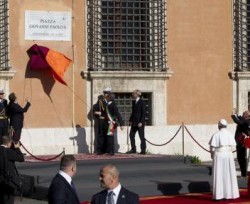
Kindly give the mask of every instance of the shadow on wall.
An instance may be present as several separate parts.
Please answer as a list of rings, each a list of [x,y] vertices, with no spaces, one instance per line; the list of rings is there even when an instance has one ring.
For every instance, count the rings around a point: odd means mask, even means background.
[[[97,100],[96,104],[92,105],[92,106],[89,111],[87,115],[88,120],[91,122],[91,125],[94,129],[94,153],[98,152],[96,151],[97,145],[97,138],[96,140],[98,133],[98,119],[95,117],[94,116],[93,111],[97,105],[98,103],[98,102]]]
[[[72,140],[74,146],[78,146],[78,153],[90,153],[89,150],[89,146],[87,145],[86,136],[86,131],[84,127],[83,129],[80,125],[76,125],[76,129],[77,135],[69,138],[71,139],[69,140]]]
[[[42,71],[35,71],[30,69],[27,64],[25,75],[25,78],[35,78],[40,79],[43,89],[45,93],[49,98],[52,101],[50,94],[53,88],[55,83],[55,79],[53,78],[52,71],[48,69],[46,71],[46,69]]]

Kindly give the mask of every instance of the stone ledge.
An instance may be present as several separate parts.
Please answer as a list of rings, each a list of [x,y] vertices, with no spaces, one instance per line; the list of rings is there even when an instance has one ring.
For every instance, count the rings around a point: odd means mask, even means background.
[[[248,71],[241,71],[237,72],[229,72],[229,75],[232,80],[246,79],[250,79],[250,72]]]
[[[7,71],[0,71],[0,79],[12,79],[16,72],[17,71],[10,70],[12,71],[9,70]]]
[[[172,70],[168,70],[165,72],[155,72],[137,71],[85,71],[83,72],[84,76],[84,77],[95,78],[103,78],[101,79],[108,78],[121,78],[125,79],[127,78],[140,79],[138,78],[144,79],[142,78],[151,79],[168,79],[172,76],[174,72]]]

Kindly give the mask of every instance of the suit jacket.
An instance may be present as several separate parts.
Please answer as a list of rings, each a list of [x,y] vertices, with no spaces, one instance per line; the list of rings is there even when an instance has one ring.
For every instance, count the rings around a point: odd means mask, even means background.
[[[130,191],[123,187],[122,187],[118,196],[117,204],[139,204],[139,198],[138,194],[136,194]],[[107,190],[104,190],[94,195],[93,196],[91,202],[91,204],[106,204]]]
[[[233,120],[237,125],[236,129],[235,136],[240,134],[245,133],[247,135],[249,135],[250,131],[250,120],[246,119],[241,116],[235,115],[231,115],[231,117]]]
[[[0,146],[0,182],[1,180],[0,187],[0,192],[2,193],[11,195],[14,194],[13,189],[8,189],[2,182],[4,181],[5,177],[6,173],[7,174],[13,178],[14,180],[18,174],[17,171],[15,164],[16,160],[18,162],[22,162],[24,161],[24,157],[22,153],[19,148],[12,149],[8,148],[3,147],[5,146]],[[5,164],[5,160],[4,153],[5,152],[7,159],[7,164]]]
[[[135,99],[132,103],[132,112],[130,118],[130,120],[129,120],[132,124],[132,126],[136,126],[139,124],[137,123],[142,123],[144,127],[145,123],[146,107],[145,102],[140,98],[137,103],[136,103]]]
[[[65,178],[58,173],[53,179],[50,185],[48,195],[48,203],[51,204],[79,204],[80,202],[78,197],[76,193],[71,186],[66,180]]]
[[[10,126],[12,126],[16,129],[21,129],[23,127],[24,113],[27,112],[31,104],[28,101],[26,104],[24,108],[22,108],[19,104],[14,102],[15,103],[9,103],[8,108],[8,115],[10,119]]]
[[[0,102],[0,127],[6,127],[7,129],[8,125],[7,112],[7,105],[8,103],[6,99],[2,99]],[[6,118],[3,118],[4,117]]]
[[[6,154],[8,162],[7,167],[9,168],[5,169],[11,173],[16,174],[16,169],[15,162],[22,162],[24,161],[24,157],[22,153],[19,148],[12,149],[8,148],[3,147],[5,146],[0,146],[0,173],[1,175],[4,171],[4,151],[6,151]]]

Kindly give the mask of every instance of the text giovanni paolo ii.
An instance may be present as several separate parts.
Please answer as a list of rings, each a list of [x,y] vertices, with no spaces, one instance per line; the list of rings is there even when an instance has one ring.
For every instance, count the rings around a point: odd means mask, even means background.
[[[58,25],[55,19],[40,19],[40,24],[30,24],[29,27],[30,28],[47,29],[66,29],[68,28],[64,25]]]

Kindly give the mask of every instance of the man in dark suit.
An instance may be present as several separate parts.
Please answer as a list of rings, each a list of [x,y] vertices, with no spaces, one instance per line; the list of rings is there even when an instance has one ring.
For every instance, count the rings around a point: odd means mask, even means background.
[[[23,127],[24,113],[28,111],[28,110],[31,105],[29,101],[27,99],[26,104],[23,109],[17,102],[17,98],[15,94],[16,93],[11,93],[9,96],[8,112],[8,116],[10,120],[10,125],[13,129],[13,139],[15,143],[19,141],[21,136],[22,129]]]
[[[244,140],[245,136],[250,136],[250,113],[248,110],[243,112],[242,116],[237,115],[236,110],[235,108],[232,115],[230,116],[237,125],[235,133],[236,146],[237,158],[240,168],[242,177],[246,177],[247,175],[246,165],[247,165],[246,153],[246,149],[244,145]]]
[[[113,164],[108,164],[103,167],[100,172],[100,176],[99,178],[101,187],[105,188],[106,189],[102,191],[94,195],[93,195],[92,199],[91,204],[139,204],[139,198],[138,194],[136,194],[128,190],[121,185],[119,181],[119,171],[116,166],[112,165]]]
[[[22,162],[24,161],[24,157],[21,151],[20,150],[20,144],[19,142],[15,144],[14,145],[12,149],[12,142],[11,138],[7,136],[3,136],[2,139],[2,144],[0,147],[0,199],[0,203],[3,204],[14,204],[14,195],[16,188],[15,190],[15,185],[7,185],[8,181],[7,183],[7,178],[9,182],[11,180],[8,178],[11,178],[13,182],[10,182],[14,184],[14,183],[18,185],[17,177],[18,173],[15,164],[16,160],[18,162]]]
[[[7,112],[7,103],[8,103],[6,99],[4,97],[4,90],[2,89],[0,89],[0,144],[1,142],[1,138],[6,135],[8,135],[9,121],[8,123]]]
[[[145,123],[146,107],[144,101],[140,98],[141,96],[141,92],[138,90],[134,90],[132,94],[133,99],[134,99],[132,103],[132,112],[130,117],[129,124],[131,125],[130,134],[131,150],[126,153],[136,153],[135,137],[137,130],[141,141],[141,150],[140,154],[146,154],[146,142],[144,134]]]
[[[50,185],[48,195],[48,203],[51,204],[79,204],[80,202],[74,185],[72,181],[72,177],[76,174],[76,160],[74,156],[72,155],[64,155],[61,159],[60,166],[60,170],[58,174],[54,177]]]
[[[118,109],[114,101],[115,97],[114,93],[109,93],[107,98],[106,115],[105,123],[104,128],[106,132],[106,153],[110,155],[110,156],[114,155],[114,133],[118,125],[119,127],[120,125],[121,130],[123,130],[124,122]]]

